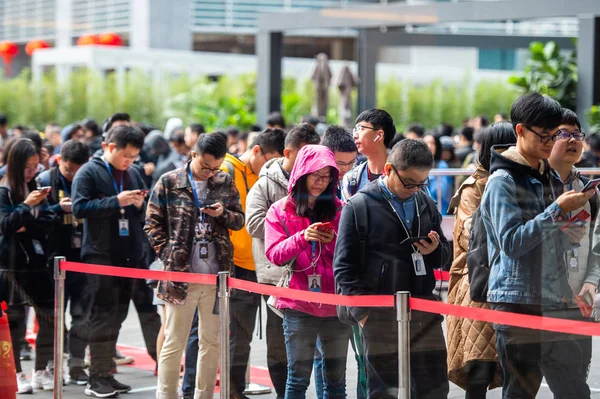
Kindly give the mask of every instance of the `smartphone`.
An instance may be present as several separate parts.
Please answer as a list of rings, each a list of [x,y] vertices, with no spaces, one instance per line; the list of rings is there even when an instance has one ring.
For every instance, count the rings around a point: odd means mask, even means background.
[[[202,209],[216,210],[217,208],[217,206],[215,205],[206,205],[208,206],[204,206]]]
[[[49,191],[51,190],[51,186],[43,186],[45,187],[41,187],[37,190],[42,191]]]
[[[424,240],[428,242],[428,243],[432,243],[432,241],[430,237],[428,236],[422,236],[420,237],[410,237],[407,241],[407,242],[412,244],[421,240]]]
[[[575,301],[578,306],[580,309],[582,316],[586,318],[590,318],[592,314],[592,309],[593,311],[592,305],[588,303],[588,301],[582,296],[578,295],[576,296],[575,297]]]
[[[595,189],[599,184],[600,186],[600,179],[595,179],[588,181],[588,182],[584,187],[582,191],[582,192],[586,192],[590,190]]]
[[[142,195],[146,195],[148,194],[150,190],[146,189],[142,189],[141,191],[140,189],[140,194]]]
[[[329,232],[333,230],[333,227],[330,222],[325,222],[315,226],[315,228],[316,230],[325,232]]]

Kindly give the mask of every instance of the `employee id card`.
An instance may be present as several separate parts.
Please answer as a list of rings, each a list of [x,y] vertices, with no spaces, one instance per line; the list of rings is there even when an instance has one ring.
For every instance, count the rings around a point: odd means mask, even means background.
[[[321,276],[317,274],[311,274],[313,275],[308,275],[308,281],[309,291],[314,292],[322,292],[321,285]]]
[[[415,252],[411,255],[412,259],[415,273],[416,276],[423,276],[427,274],[427,273],[423,256],[420,252]]]
[[[122,218],[120,219],[119,220],[119,236],[123,237],[127,237],[130,235],[129,232],[129,224],[128,219]]]

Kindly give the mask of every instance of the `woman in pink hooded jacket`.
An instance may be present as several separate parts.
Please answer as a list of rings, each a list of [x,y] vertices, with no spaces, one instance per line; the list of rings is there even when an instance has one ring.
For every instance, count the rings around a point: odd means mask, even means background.
[[[332,264],[340,214],[343,203],[336,198],[336,188],[339,174],[333,153],[328,148],[318,145],[307,145],[300,150],[289,179],[288,196],[274,203],[268,211],[265,226],[265,247],[267,259],[276,265],[284,265],[294,259],[290,288],[316,292],[335,293],[335,288]],[[345,370],[350,328],[338,320],[335,306],[280,298],[276,306],[284,312],[284,330],[288,362],[288,372],[285,399],[305,398],[306,391],[309,386],[317,337],[322,341],[327,392],[330,399],[345,398]]]

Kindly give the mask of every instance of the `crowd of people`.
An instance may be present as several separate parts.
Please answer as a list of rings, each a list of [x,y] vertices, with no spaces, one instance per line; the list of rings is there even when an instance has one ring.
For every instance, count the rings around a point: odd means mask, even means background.
[[[497,114],[492,125],[483,115],[468,121],[457,133],[448,124],[428,133],[418,123],[399,134],[389,113],[378,108],[359,114],[352,132],[341,126],[323,126],[313,118],[288,127],[280,114],[272,114],[265,128],[244,134],[235,129],[207,133],[200,123],[184,127],[181,120],[171,118],[163,131],[132,121],[126,113],[113,114],[101,126],[89,119],[63,127],[51,124],[41,133],[20,125],[9,128],[5,117],[0,117],[2,160],[0,188],[0,300],[6,301],[19,393],[53,389],[54,299],[52,263],[55,255],[90,264],[204,274],[226,271],[238,279],[314,292],[349,295],[384,295],[408,290],[413,297],[436,300],[434,269],[450,270],[448,303],[573,320],[589,320],[600,276],[599,198],[575,166],[598,166],[599,136],[583,134],[577,114],[534,92],[515,100],[509,117]],[[115,379],[116,366],[134,360],[118,352],[116,342],[132,301],[136,307],[148,353],[156,361],[157,399],[213,398],[219,365],[219,327],[216,286],[168,281],[143,281],[110,276],[67,273],[66,292],[72,321],[65,338],[68,355],[68,383],[82,386],[85,395],[103,398],[129,392],[132,387]],[[252,341],[262,306],[266,304],[266,362],[277,398],[305,398],[313,376],[317,398],[395,398],[398,394],[398,328],[394,309],[335,306],[233,290],[230,302],[231,398],[243,399]],[[447,398],[451,381],[465,390],[468,399],[485,398],[489,388],[502,387],[504,398],[535,398],[544,377],[557,398],[590,398],[587,376],[591,361],[591,337],[537,331],[448,316],[446,340],[440,315],[412,311],[410,368],[412,397],[419,399]],[[31,375],[20,367],[28,352],[24,341],[29,308],[33,308],[39,326],[35,346],[35,366]],[[475,253],[489,266],[483,299],[473,296],[474,283],[469,277]],[[474,173],[463,181],[450,176],[429,176],[432,168],[471,167]],[[346,384],[348,347],[353,348],[358,372],[356,387]],[[453,240],[448,241],[441,226],[445,214],[456,215]],[[184,379],[180,387],[181,362],[185,351]]]

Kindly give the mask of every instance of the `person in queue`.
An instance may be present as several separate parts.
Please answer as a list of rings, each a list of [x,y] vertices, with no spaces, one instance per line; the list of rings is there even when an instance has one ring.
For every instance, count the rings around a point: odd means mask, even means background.
[[[79,170],[73,181],[72,189],[73,193],[72,210],[75,218],[84,220],[81,260],[86,263],[136,268],[144,268],[143,210],[147,192],[141,176],[131,165],[137,157],[143,145],[143,133],[134,127],[119,124],[108,131],[103,146],[104,153],[102,157],[94,157]],[[135,280],[120,277],[95,275],[89,276],[87,289],[91,292],[92,298],[90,322],[90,354],[91,360],[89,381],[84,391],[87,396],[108,397],[131,390],[130,386],[117,381],[111,373],[115,367],[114,357],[117,339],[121,326],[127,315]]]
[[[54,334],[53,330],[54,318],[54,293],[53,272],[47,263],[52,251],[52,238],[56,221],[55,214],[48,209],[47,198],[49,191],[47,187],[37,189],[35,179],[38,170],[39,158],[39,150],[30,139],[21,138],[14,142],[8,154],[6,174],[0,182],[0,232],[2,236],[0,251],[0,285],[1,301],[6,301],[8,305],[7,313],[14,357],[17,376],[17,393],[33,393],[33,389],[53,390],[54,386],[53,377],[47,364],[53,360]],[[35,348],[35,363],[31,381],[22,369],[18,344],[25,335],[27,306],[32,306],[35,310],[39,326]]]
[[[341,215],[334,258],[335,280],[342,295],[390,295],[400,291],[409,291],[414,298],[434,299],[432,292],[435,286],[434,268],[443,268],[451,261],[451,246],[444,236],[441,226],[442,218],[435,203],[423,189],[427,186],[429,173],[434,163],[433,155],[422,140],[406,139],[399,142],[392,150],[380,178],[368,184],[346,203]],[[365,355],[369,398],[396,398],[398,394],[398,326],[394,309],[379,308],[349,307],[348,321],[360,325]],[[446,347],[441,324],[443,317],[414,310],[411,314],[411,356],[410,369],[412,388],[415,398],[446,399],[449,389],[446,364]]]
[[[594,194],[594,189],[584,193],[569,190],[559,195],[552,190],[550,170],[547,160],[560,136],[559,129],[564,111],[558,102],[538,93],[531,93],[518,98],[512,105],[511,118],[517,137],[516,145],[492,149],[489,179],[481,203],[481,216],[487,235],[490,270],[487,299],[492,309],[530,315],[571,318],[569,307],[573,294],[568,281],[568,269],[566,258],[579,247],[586,230],[577,226],[560,229],[568,222],[570,213],[583,207]],[[566,398],[590,398],[590,392],[583,364],[585,360],[579,343],[581,336],[520,328],[497,323],[494,327],[496,334],[496,346],[503,372],[503,398],[535,398],[544,376],[555,397]]]
[[[489,309],[489,304],[471,301],[469,278],[467,271],[466,254],[469,249],[470,228],[472,215],[480,206],[481,200],[489,175],[491,152],[493,146],[516,143],[516,137],[511,122],[498,122],[482,130],[483,138],[478,156],[477,169],[461,186],[451,200],[448,213],[455,215],[454,235],[454,260],[450,268],[450,276],[447,302],[456,305]],[[495,346],[496,337],[491,323],[447,315],[448,367],[449,380],[466,391],[466,398],[470,399],[485,398],[487,390],[499,387],[502,383],[502,374]]]
[[[232,178],[219,170],[227,152],[226,139],[222,133],[201,134],[191,155],[191,160],[184,167],[163,175],[156,184],[148,206],[145,229],[151,244],[164,264],[164,270],[192,273],[216,274],[220,271],[233,272],[233,249],[228,230],[238,230],[244,228],[244,217],[238,192]],[[216,286],[160,281],[158,289],[158,296],[166,301],[165,340],[159,357],[157,399],[178,399],[177,393],[182,353],[185,348],[195,311],[198,316],[199,336],[195,391],[194,399],[212,398],[215,386],[219,359],[219,317],[213,312],[216,293]]]
[[[83,234],[83,220],[74,218],[72,212],[72,184],[75,174],[89,160],[89,148],[82,142],[75,140],[69,140],[62,145],[58,159],[59,165],[54,167],[38,176],[37,180],[39,187],[50,187],[48,198],[50,209],[60,218],[60,223],[57,227],[57,239],[56,254],[65,257],[68,261],[81,262],[81,250]],[[88,276],[82,273],[67,273],[65,285],[65,302],[70,299],[70,308],[71,322],[68,334],[67,348],[69,353],[69,358],[68,362],[70,383],[78,385],[86,385],[89,379],[84,369],[85,348],[88,344],[88,337],[89,307],[91,300],[89,293],[84,290]]]
[[[338,172],[333,152],[324,146],[316,145],[307,145],[300,150],[290,176],[287,196],[273,204],[267,214],[265,226],[265,253],[270,262],[281,267],[292,260],[290,288],[309,290],[309,281],[316,280],[315,285],[320,286],[318,292],[335,293],[332,263],[336,243],[335,239],[342,203],[336,196],[336,187]],[[288,362],[288,373],[285,398],[304,398],[310,382],[317,339],[321,341],[325,366],[325,388],[329,399],[346,397],[345,382],[346,360],[350,328],[338,320],[335,306],[311,303],[279,297],[276,307],[284,312],[283,322]]]

